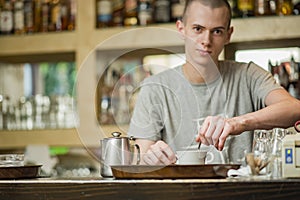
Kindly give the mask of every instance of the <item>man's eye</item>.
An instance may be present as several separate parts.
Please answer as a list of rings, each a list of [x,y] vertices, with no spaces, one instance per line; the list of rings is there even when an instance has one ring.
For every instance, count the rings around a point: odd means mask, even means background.
[[[193,27],[193,30],[197,32],[199,32],[203,29],[200,27]]]
[[[219,29],[215,30],[212,32],[216,35],[222,35],[223,33],[223,31],[221,30],[217,30]]]

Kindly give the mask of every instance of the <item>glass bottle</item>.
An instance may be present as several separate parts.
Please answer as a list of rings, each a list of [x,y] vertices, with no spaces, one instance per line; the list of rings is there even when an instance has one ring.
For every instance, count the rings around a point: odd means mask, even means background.
[[[69,15],[68,11],[69,13],[68,5],[66,0],[61,0],[61,16],[60,14],[61,18],[61,30],[67,30],[68,26],[68,19]]]
[[[25,27],[26,33],[33,33],[34,31],[34,4],[33,0],[25,0],[24,3],[24,10],[25,14],[24,12],[25,20]]]
[[[69,7],[70,11],[69,9],[68,25],[67,29],[70,31],[76,30],[75,29],[76,16],[77,12],[77,5],[76,0],[69,0]]]
[[[292,2],[291,0],[278,0],[277,13],[277,15],[281,16],[284,15],[291,15],[293,11],[293,7]]]
[[[139,2],[138,15],[139,23],[140,25],[144,25],[151,24],[153,21],[153,1],[151,0],[140,0]]]
[[[290,61],[290,78],[289,78],[291,82],[297,82],[299,79],[300,71],[299,73],[298,63],[296,63],[294,58],[292,54]]]
[[[111,0],[98,0],[97,3],[97,28],[100,28],[112,26],[112,5],[113,5]]]
[[[124,4],[124,0],[113,0],[113,26],[123,26],[123,20]]]
[[[181,19],[184,11],[185,1],[186,0],[172,0],[171,3],[171,21],[176,22],[176,21]]]
[[[41,3],[42,0],[34,0],[34,32],[40,32],[41,22],[41,5],[42,1]]]
[[[62,30],[61,13],[61,4],[60,0],[52,0],[50,3],[50,16],[49,31],[60,31]]]
[[[238,3],[237,0],[228,0],[228,2],[231,8],[232,18],[235,18],[240,17],[240,12],[239,14],[238,5],[237,7]]]
[[[254,16],[254,0],[238,0],[238,9],[241,14],[241,17],[249,17]]]
[[[7,0],[6,0],[3,5],[3,7],[0,14],[0,26],[1,24],[0,30],[1,34],[5,35],[12,34],[13,30],[13,16],[12,5],[11,1]]]
[[[124,22],[123,20],[124,26],[134,26],[138,25],[138,0],[125,0],[124,15]]]
[[[49,22],[49,0],[42,0],[41,8],[41,12],[40,16],[41,20],[40,28],[40,32],[48,32]]]
[[[300,0],[297,0],[293,2],[293,14],[296,15],[300,15]]]
[[[269,14],[271,14],[270,9],[270,1],[268,0],[255,0],[255,16],[271,15]]]
[[[278,3],[277,0],[269,0],[270,15],[276,15]]]
[[[156,0],[154,4],[154,19],[155,23],[167,23],[171,21],[171,8],[170,1],[168,0]]]
[[[25,33],[24,18],[24,4],[23,0],[16,0],[14,4],[14,33],[17,34],[21,34]]]

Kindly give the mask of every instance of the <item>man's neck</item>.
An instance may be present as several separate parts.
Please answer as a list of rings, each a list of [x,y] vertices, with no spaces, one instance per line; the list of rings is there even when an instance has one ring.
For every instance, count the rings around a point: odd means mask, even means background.
[[[198,65],[196,66],[191,64],[191,63],[188,62],[183,65],[183,73],[185,77],[190,83],[195,84],[208,83],[214,81],[220,75],[219,71],[219,67],[212,63],[211,66],[202,66]]]

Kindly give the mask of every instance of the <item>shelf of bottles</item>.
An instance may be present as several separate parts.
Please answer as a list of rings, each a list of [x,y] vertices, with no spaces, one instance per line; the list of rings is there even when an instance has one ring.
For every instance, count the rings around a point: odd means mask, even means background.
[[[76,16],[77,9],[76,0],[0,0],[0,32],[1,36],[6,35],[17,35],[39,33],[52,32],[71,31],[75,30],[75,26]]]
[[[125,26],[135,26],[139,25],[141,26],[158,23],[169,23],[181,18],[186,0],[96,0],[96,27],[99,28]],[[233,18],[257,17],[262,16],[269,16],[300,15],[300,1],[284,0],[228,0],[229,4],[231,5]]]
[[[96,107],[97,107],[97,115],[98,121],[100,125],[110,125],[114,124],[120,126],[120,127],[128,125],[131,117],[131,113],[134,107],[136,96],[138,93],[138,86],[141,81],[145,78],[150,75],[150,71],[142,65],[141,60],[136,58],[122,58],[117,60],[110,64],[104,72],[99,78],[98,87],[98,96],[99,96]]]
[[[295,62],[293,55],[289,61],[278,63],[279,62],[273,63],[270,59],[268,64],[269,70],[272,74],[277,82],[278,83],[284,88],[294,97],[298,99],[300,99],[300,62]]]

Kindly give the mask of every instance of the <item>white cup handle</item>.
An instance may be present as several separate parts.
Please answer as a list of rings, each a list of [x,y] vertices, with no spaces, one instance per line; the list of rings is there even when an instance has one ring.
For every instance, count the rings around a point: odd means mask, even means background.
[[[207,152],[205,163],[209,163],[213,161],[214,159],[214,154],[211,152]],[[206,158],[210,157],[209,160]],[[208,155],[209,155],[209,156],[208,157]]]

